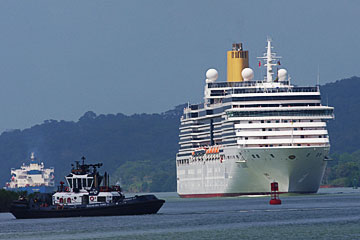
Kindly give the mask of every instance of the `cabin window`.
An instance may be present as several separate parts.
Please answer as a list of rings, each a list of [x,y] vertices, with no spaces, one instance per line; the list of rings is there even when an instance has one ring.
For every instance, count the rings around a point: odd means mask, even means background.
[[[88,187],[91,187],[92,185],[92,179],[90,178],[87,179],[88,185]]]
[[[97,199],[98,202],[106,202],[106,197],[102,196],[98,196]]]
[[[72,179],[73,183],[73,188],[76,188],[76,179]]]
[[[82,182],[83,187],[87,187],[86,180],[86,178],[84,178],[82,179],[83,183]]]
[[[68,179],[69,187],[72,188],[72,179],[70,179],[69,181]]]
[[[82,183],[80,178],[76,179],[78,180],[77,182],[77,186],[80,190],[82,187]]]

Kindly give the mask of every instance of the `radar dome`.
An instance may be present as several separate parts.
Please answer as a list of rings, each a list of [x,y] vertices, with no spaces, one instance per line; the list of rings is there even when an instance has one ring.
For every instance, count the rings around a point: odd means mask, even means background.
[[[254,71],[250,68],[246,68],[242,70],[242,73],[241,73],[244,80],[245,81],[249,81],[253,79],[254,75]]]
[[[218,73],[216,69],[209,69],[208,71],[207,69],[206,76],[207,81],[214,82],[216,81],[218,77]]]
[[[287,70],[285,69],[279,69],[278,72],[278,77],[279,81],[283,81],[286,80],[287,72]]]

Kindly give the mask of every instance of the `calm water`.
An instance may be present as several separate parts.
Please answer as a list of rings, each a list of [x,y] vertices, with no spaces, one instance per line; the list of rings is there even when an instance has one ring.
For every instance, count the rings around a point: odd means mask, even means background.
[[[158,214],[141,216],[97,217],[70,218],[58,219],[40,219],[16,220],[10,213],[0,213],[0,239],[135,239],[250,239],[346,239],[360,239],[360,189],[352,189],[338,188],[334,189],[320,189],[319,194],[305,195],[280,196],[283,204],[279,206],[269,206],[269,197],[246,197],[199,199],[179,199],[175,193],[158,193],[157,196],[167,201]]]

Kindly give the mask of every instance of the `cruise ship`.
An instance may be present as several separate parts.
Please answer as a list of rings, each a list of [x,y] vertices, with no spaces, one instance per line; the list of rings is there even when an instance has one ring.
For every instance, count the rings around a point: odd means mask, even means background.
[[[7,182],[5,189],[15,191],[27,191],[27,193],[41,192],[42,193],[51,192],[55,190],[54,187],[55,186],[54,181],[54,167],[49,168],[45,168],[44,163],[39,163],[36,159],[34,153],[31,153],[30,164],[28,165],[24,163],[19,169],[11,168],[11,177],[10,182]]]
[[[243,49],[242,43],[235,43],[227,54],[227,81],[218,82],[218,72],[214,69],[209,69],[206,73],[204,95],[204,102],[200,104],[189,104],[184,110],[181,120],[179,138],[179,150],[176,156],[177,180],[177,191],[180,197],[209,197],[268,194],[272,182],[278,182],[280,192],[299,193],[316,193],[318,189],[327,164],[330,145],[326,122],[334,118],[333,107],[322,105],[319,86],[303,87],[291,84],[286,69],[280,68],[279,58],[272,50],[272,41],[268,38],[266,50],[263,56],[259,58],[259,67],[266,69],[266,74],[263,80],[254,80],[254,72],[249,66],[249,52]]]

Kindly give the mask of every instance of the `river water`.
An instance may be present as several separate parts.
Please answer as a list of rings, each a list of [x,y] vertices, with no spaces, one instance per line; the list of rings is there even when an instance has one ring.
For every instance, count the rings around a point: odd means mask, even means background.
[[[269,205],[269,196],[255,197],[212,198],[206,199],[180,199],[176,193],[156,193],[158,197],[167,200],[157,215],[105,217],[95,217],[17,220],[9,213],[0,213],[0,239],[99,239],[240,239],[360,239],[360,189],[339,188],[321,189],[318,194],[302,195],[281,195],[282,205]]]

